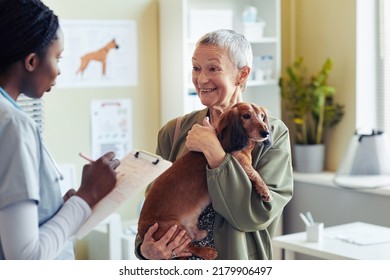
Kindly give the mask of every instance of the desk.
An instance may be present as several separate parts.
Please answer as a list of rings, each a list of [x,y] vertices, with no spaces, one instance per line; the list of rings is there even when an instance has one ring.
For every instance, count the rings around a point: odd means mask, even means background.
[[[284,249],[284,259],[295,259],[295,253],[299,253],[323,259],[339,260],[344,259],[373,260],[390,260],[390,228],[370,224],[359,222],[346,224],[332,227],[328,227],[324,229],[324,236],[323,241],[319,243],[307,242],[306,239],[306,232],[302,232],[275,237],[273,240],[273,246]],[[354,233],[364,232],[369,240],[378,240],[377,244],[363,245],[355,244],[350,241],[346,241],[338,237],[339,232]]]
[[[333,226],[359,221],[390,227],[390,218],[384,213],[390,213],[390,187],[382,188],[360,190],[354,190],[335,186],[332,181],[335,174],[330,172],[318,173],[320,174],[308,173],[294,173],[294,193],[292,198],[283,211],[283,233],[288,234],[304,231],[304,225],[299,215],[300,212],[305,213],[310,210],[316,221],[322,221],[326,227]]]

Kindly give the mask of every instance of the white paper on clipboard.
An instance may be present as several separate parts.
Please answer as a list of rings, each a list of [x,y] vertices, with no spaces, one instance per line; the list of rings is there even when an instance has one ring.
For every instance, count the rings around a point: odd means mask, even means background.
[[[92,210],[92,214],[86,222],[85,224],[80,227],[76,234],[77,239],[83,237],[102,221],[117,210],[122,205],[140,191],[144,189],[161,174],[173,164],[169,161],[167,161],[156,155],[143,151],[133,151],[122,159],[120,164],[117,168],[117,183],[114,189],[109,194],[96,204]]]

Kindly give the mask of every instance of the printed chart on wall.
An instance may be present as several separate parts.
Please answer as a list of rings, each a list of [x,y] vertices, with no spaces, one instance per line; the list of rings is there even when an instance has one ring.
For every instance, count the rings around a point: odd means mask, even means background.
[[[117,159],[121,159],[131,151],[132,147],[132,107],[130,99],[109,99],[105,100],[93,100],[91,103],[91,109],[92,147],[92,154],[93,158],[97,158],[109,151],[115,151]]]
[[[64,45],[64,49],[59,65],[61,69],[61,74],[57,80],[57,88],[111,87],[132,86],[137,85],[137,38],[136,25],[135,21],[117,20],[62,20],[60,23],[65,36]]]

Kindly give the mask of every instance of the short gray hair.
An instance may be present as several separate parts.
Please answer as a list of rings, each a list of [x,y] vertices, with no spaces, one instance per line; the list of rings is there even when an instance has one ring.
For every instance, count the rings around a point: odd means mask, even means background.
[[[215,31],[210,32],[202,36],[197,42],[196,46],[203,45],[212,45],[217,46],[223,49],[227,50],[230,58],[237,67],[241,68],[245,66],[252,67],[253,55],[251,46],[247,39],[242,35],[232,30],[226,29],[220,29]]]

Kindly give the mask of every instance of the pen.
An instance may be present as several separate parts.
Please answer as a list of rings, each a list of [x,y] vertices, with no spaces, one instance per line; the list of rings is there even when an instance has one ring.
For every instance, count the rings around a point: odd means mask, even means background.
[[[90,163],[94,163],[95,161],[91,158],[87,156],[81,152],[79,152],[79,156],[90,162]]]
[[[301,213],[299,214],[301,218],[305,224],[306,226],[310,226],[310,223],[306,217],[303,213]]]
[[[306,214],[306,216],[308,220],[311,224],[314,224],[314,220],[312,215],[310,211],[307,211]]]

